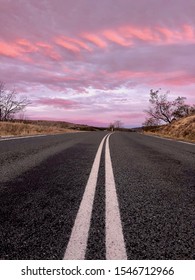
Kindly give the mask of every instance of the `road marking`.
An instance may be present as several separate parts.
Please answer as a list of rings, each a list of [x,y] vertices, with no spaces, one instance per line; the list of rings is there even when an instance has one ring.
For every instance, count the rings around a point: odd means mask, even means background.
[[[49,135],[45,135],[41,134],[43,135],[33,135],[29,136],[17,137],[13,137],[5,138],[1,139],[0,137],[0,141],[5,141],[14,140],[23,139],[37,137],[44,137]]]
[[[149,136],[154,138],[161,139],[169,141],[175,141],[172,139],[163,137],[155,135],[143,134],[141,135]]]
[[[117,198],[116,189],[113,171],[110,153],[109,144],[109,140],[111,133],[106,140],[105,161],[105,180],[106,194],[106,259],[111,260],[126,260],[127,256],[125,246],[121,222],[118,202]]]
[[[13,136],[5,138],[4,137],[3,135],[2,139],[0,135],[0,141],[16,140],[30,138],[39,137],[54,136],[67,134],[69,133],[64,132],[66,133],[47,134],[31,135],[27,136],[23,136],[19,137],[21,136],[15,137],[11,137]],[[79,133],[82,132],[86,132],[84,131],[79,131]],[[76,132],[71,132],[74,133],[78,133]]]
[[[168,138],[163,137],[155,135],[143,134],[141,135],[143,135],[152,137],[161,139],[169,141],[182,143],[190,145],[195,145],[195,143],[188,142],[176,139]]]
[[[64,260],[85,260],[85,255],[87,244],[89,231],[92,212],[93,204],[97,182],[99,168],[101,156],[102,151],[104,142],[109,133],[103,138],[100,144],[94,160],[87,184],[85,190],[74,224],[68,244],[65,253]]]
[[[182,141],[178,141],[178,142],[190,145],[195,145],[195,143],[186,142]]]

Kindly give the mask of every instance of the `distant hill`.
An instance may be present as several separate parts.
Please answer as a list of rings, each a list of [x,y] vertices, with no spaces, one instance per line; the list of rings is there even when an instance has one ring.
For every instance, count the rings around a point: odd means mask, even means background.
[[[56,121],[32,120],[14,120],[12,121],[0,122],[0,137],[3,136],[17,136],[28,135],[47,134],[64,133],[80,131],[90,131],[105,130],[105,128],[99,128],[85,125],[69,123],[69,122]]]
[[[15,120],[16,122],[20,122],[24,123],[29,124],[39,125],[47,127],[53,127],[65,129],[82,130],[87,131],[104,130],[105,128],[96,127],[94,126],[90,126],[82,124],[78,124],[62,121],[56,121],[38,120],[29,120],[21,121]]]
[[[19,136],[26,135],[45,134],[66,133],[70,132],[83,131],[101,131],[110,130],[106,127],[100,127],[92,126],[81,124],[76,124],[68,122],[62,121],[57,121],[35,120],[16,120],[15,118],[15,120],[3,122],[4,121],[0,121],[0,137],[3,136]],[[115,128],[114,131],[119,131],[130,132],[134,131],[134,130],[127,128]]]
[[[185,117],[178,120],[174,121],[170,124],[161,126],[151,127],[147,127],[143,128],[144,132],[147,133],[152,133],[160,136],[164,136],[166,137],[179,139],[183,140],[187,140],[195,142],[195,115],[190,115],[192,116]]]

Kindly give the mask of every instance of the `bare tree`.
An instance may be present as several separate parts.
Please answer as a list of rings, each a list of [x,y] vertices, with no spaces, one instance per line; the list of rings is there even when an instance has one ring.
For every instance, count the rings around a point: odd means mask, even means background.
[[[185,103],[186,98],[184,97],[178,97],[177,99],[173,101],[173,105],[175,108],[175,110],[173,112],[173,117],[176,119],[178,119],[189,115],[195,112],[195,105],[191,106],[190,106],[186,104]]]
[[[114,123],[114,125],[115,129],[119,129],[122,128],[123,124],[120,120],[116,120]]]
[[[6,121],[14,118],[15,115],[25,109],[30,103],[30,101],[25,97],[18,99],[17,97],[17,93],[15,89],[10,90],[6,89],[5,84],[1,82],[0,85],[0,120],[2,121]]]
[[[173,101],[169,101],[168,98],[168,92],[164,94],[160,94],[160,90],[155,91],[151,90],[150,92],[150,96],[149,103],[150,101],[150,106],[148,110],[145,110],[148,116],[145,121],[144,125],[158,125],[162,123],[170,123],[174,120],[178,119],[182,117],[187,116],[192,113],[195,109],[195,106],[190,106],[186,104],[185,103],[186,98],[184,97],[179,97],[177,98]]]
[[[148,117],[143,124],[143,126],[156,126],[160,125],[160,121],[159,121],[156,119],[152,117]]]
[[[116,130],[120,130],[118,129],[122,128],[123,123],[119,120],[117,120],[112,123],[110,123],[109,128],[109,130],[113,131]]]
[[[109,128],[110,131],[114,131],[114,123],[110,123]]]

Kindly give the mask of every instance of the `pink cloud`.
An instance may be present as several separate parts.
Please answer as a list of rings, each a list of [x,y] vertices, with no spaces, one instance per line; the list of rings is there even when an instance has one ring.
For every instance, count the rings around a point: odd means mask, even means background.
[[[157,0],[142,0],[138,1],[130,0],[111,0],[101,1],[89,0],[67,1],[59,0],[57,4],[52,0],[39,1],[40,0],[0,1],[0,38],[0,74],[3,81],[20,89],[35,100],[36,110],[29,109],[35,117],[39,109],[45,104],[42,116],[46,117],[46,110],[49,105],[48,116],[57,108],[69,108],[66,117],[70,119],[77,119],[104,122],[103,118],[113,121],[119,114],[127,124],[129,119],[133,124],[137,121],[142,122],[142,111],[145,107],[145,102],[147,94],[151,88],[159,87],[169,89],[176,95],[183,95],[190,98],[190,102],[195,103],[195,98],[192,94],[195,90],[195,82],[194,78],[195,68],[195,54],[194,50],[195,38],[194,0]],[[63,118],[60,109],[55,117]],[[134,106],[131,115],[129,111],[130,105]],[[109,115],[104,114],[109,111]]]
[[[143,27],[142,28],[138,27],[128,26],[121,26],[123,27],[119,27],[119,31],[121,35],[125,38],[135,39],[139,39],[145,41],[149,41],[155,42],[159,40],[157,36],[156,37],[152,29],[147,28]]]
[[[179,86],[183,86],[193,84],[194,86],[195,82],[195,76],[186,75],[184,74],[180,74],[178,77],[177,75],[174,77],[168,78],[164,80],[164,83],[167,85]]]
[[[39,42],[33,43],[25,39],[21,38],[15,41],[11,42],[6,42],[0,41],[0,55],[4,55],[9,57],[16,58],[29,62],[33,62],[32,55],[36,53],[40,53],[47,56],[51,57],[53,59],[58,60],[60,57],[60,55],[54,51],[52,46],[47,44],[43,42]]]
[[[38,100],[37,99],[36,104],[48,106],[50,106],[58,108],[62,108],[69,109],[74,108],[78,106],[78,103],[74,101],[70,100],[67,100],[59,98],[42,98]]]
[[[38,49],[35,45],[29,42],[28,40],[24,39],[19,39],[14,43],[20,46],[21,48],[21,52],[31,53],[32,52],[36,52]]]
[[[58,43],[58,45],[63,47],[68,50],[73,52],[76,53],[80,52],[80,50],[79,46],[78,46],[71,42],[66,41],[64,38],[58,37],[60,38],[56,38],[55,41],[57,45]]]
[[[72,38],[65,36],[61,36],[61,39],[65,39],[64,40],[72,43],[77,46],[78,46],[83,49],[90,51],[93,50],[87,45],[88,44],[79,39]]]
[[[120,34],[113,30],[106,30],[102,32],[104,33],[103,34],[107,40],[111,40],[110,41],[120,45],[126,47],[131,45],[131,42],[126,40],[124,37],[120,36]]]
[[[17,47],[5,42],[1,41],[0,44],[0,55],[6,56],[14,58],[20,56],[20,51],[18,47],[17,49]]]
[[[55,60],[59,60],[61,59],[61,55],[57,52],[54,50],[53,46],[48,44],[44,42],[38,42],[37,41],[36,46],[38,46],[40,52],[44,54],[44,55],[49,57]]]
[[[120,114],[116,116],[121,120],[121,119],[124,120],[135,120],[141,118],[142,118],[146,115],[142,112],[137,112],[133,113],[130,113]]]
[[[81,36],[85,39],[92,43],[101,48],[106,48],[107,46],[107,44],[102,38],[95,34],[85,33]]]
[[[194,42],[195,40],[195,30],[193,26],[185,24],[184,26],[183,24],[183,28],[185,36],[187,39],[188,40]]]
[[[195,41],[195,31],[194,27],[190,25],[184,24],[178,29],[171,28],[167,27],[156,26],[150,27],[146,27],[126,26],[122,26],[118,28],[118,31],[120,35],[124,38],[128,39],[129,38],[133,40],[138,39],[147,42],[161,44],[172,44],[185,43],[189,42],[190,43],[194,43]]]

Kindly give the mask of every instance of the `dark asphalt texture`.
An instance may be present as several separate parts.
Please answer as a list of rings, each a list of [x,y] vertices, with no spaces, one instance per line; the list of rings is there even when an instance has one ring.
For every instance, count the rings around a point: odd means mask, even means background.
[[[89,236],[87,250],[85,255],[85,259],[90,260],[106,259],[106,249],[105,245],[103,247],[102,244],[105,244],[105,147],[105,143],[104,143],[100,164],[97,183],[92,214],[91,223],[89,232]]]
[[[99,144],[106,133],[82,133],[53,136],[6,141],[0,142],[0,158],[8,169],[13,167],[18,176],[9,181],[6,174],[6,183],[2,174],[0,185],[0,259],[62,259],[65,251],[74,222],[84,191]],[[20,167],[28,161],[35,166],[24,172],[19,175]],[[18,171],[17,166],[21,154],[21,160]],[[32,158],[37,158],[38,166],[35,161],[31,162]],[[48,159],[41,160],[43,153]],[[9,163],[5,163],[6,157],[9,157]],[[25,164],[23,169],[26,170]]]
[[[5,141],[0,141],[0,259],[62,259],[65,251],[97,150],[102,138],[109,132],[87,132],[81,133],[48,136]],[[110,138],[110,149],[122,223],[124,236],[128,259],[195,259],[195,244],[194,240],[195,218],[195,146],[134,133],[116,132]],[[86,259],[106,259],[105,240],[105,144],[104,146],[100,166],[86,253]]]
[[[117,133],[111,137],[111,155],[119,202],[124,235],[127,251],[128,259],[195,259],[195,155],[195,146],[133,133]]]

